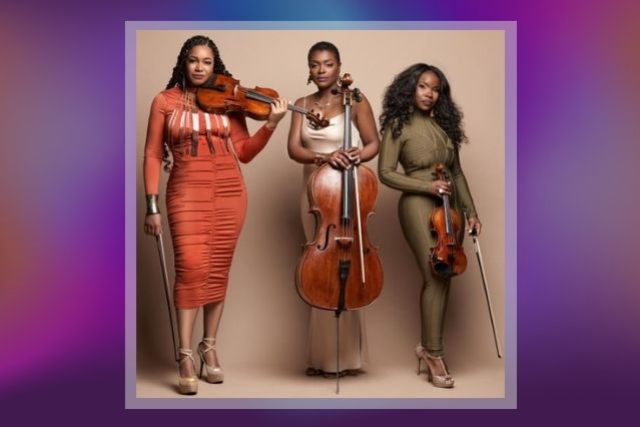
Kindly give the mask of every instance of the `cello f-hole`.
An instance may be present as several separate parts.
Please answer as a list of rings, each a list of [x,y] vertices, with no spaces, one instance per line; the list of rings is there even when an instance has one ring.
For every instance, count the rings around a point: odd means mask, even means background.
[[[337,228],[335,224],[329,224],[329,225],[326,229],[324,238],[324,242],[322,245],[318,245],[318,249],[321,250],[326,250],[327,246],[328,248],[329,241],[329,237],[331,230],[332,226],[333,228]]]

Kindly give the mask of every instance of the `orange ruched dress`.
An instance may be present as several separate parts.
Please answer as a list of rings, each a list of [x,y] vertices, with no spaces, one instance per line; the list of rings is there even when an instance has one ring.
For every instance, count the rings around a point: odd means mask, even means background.
[[[166,198],[167,212],[175,258],[175,273],[174,302],[177,309],[190,309],[225,299],[230,267],[237,242],[244,221],[247,205],[246,189],[238,162],[249,163],[264,147],[274,131],[263,125],[253,137],[249,135],[244,117],[240,115],[221,116],[206,113],[194,107],[194,94],[175,87],[159,93],[153,100],[150,113],[144,156],[144,181],[147,194],[159,194],[158,190],[165,142],[169,145],[173,158],[172,170],[167,185]]]

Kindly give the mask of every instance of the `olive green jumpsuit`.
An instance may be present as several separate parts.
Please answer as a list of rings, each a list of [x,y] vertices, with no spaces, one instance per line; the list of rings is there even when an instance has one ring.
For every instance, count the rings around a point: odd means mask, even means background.
[[[393,138],[391,129],[386,129],[382,141],[379,160],[379,176],[381,181],[389,187],[402,191],[399,203],[399,217],[403,233],[413,252],[423,277],[423,285],[421,295],[421,343],[432,356],[441,356],[443,352],[443,327],[451,279],[445,279],[432,273],[429,264],[430,250],[436,243],[430,229],[430,217],[434,208],[441,205],[441,197],[432,192],[430,183],[435,180],[435,164],[440,163],[444,164],[446,178],[451,182],[452,195],[451,204],[462,216],[464,212],[468,218],[473,218],[477,215],[467,182],[460,165],[457,148],[434,119],[420,111],[416,110],[398,138]],[[404,173],[397,171],[398,162],[403,166]],[[459,242],[464,236],[464,226],[458,236]]]

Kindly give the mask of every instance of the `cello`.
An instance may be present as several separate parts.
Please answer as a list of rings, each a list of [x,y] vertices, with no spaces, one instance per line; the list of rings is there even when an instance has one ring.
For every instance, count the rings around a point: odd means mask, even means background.
[[[341,313],[348,310],[357,310],[371,305],[381,293],[383,282],[383,271],[377,248],[371,244],[367,234],[368,219],[373,214],[378,191],[378,180],[374,173],[364,165],[353,166],[343,170],[334,169],[330,164],[324,164],[312,173],[307,184],[310,210],[316,217],[316,230],[313,240],[307,243],[298,263],[296,274],[296,289],[300,297],[308,304],[315,308],[333,311],[336,317],[338,333],[337,339],[339,344],[339,318]],[[332,94],[342,93],[345,119],[343,150],[351,149],[351,113],[353,102],[359,102],[361,98],[359,90],[348,88],[354,80],[346,73],[340,82],[340,89],[333,89]],[[339,372],[339,347],[336,372]],[[339,375],[337,375],[337,391],[339,394]]]

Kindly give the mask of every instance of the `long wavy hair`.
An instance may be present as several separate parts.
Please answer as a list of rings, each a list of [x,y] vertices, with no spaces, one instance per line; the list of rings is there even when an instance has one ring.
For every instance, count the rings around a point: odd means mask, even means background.
[[[184,91],[186,82],[185,66],[187,58],[192,48],[196,46],[208,46],[214,54],[214,65],[213,70],[214,74],[231,75],[227,70],[216,45],[210,38],[200,35],[196,35],[186,40],[180,50],[170,79],[165,89],[169,89],[179,85]],[[164,170],[169,173],[171,169],[170,149],[165,141],[163,154]]]
[[[463,143],[468,142],[462,125],[463,114],[452,98],[450,85],[444,73],[437,67],[423,63],[418,63],[409,67],[396,76],[393,82],[386,90],[383,102],[383,111],[380,117],[381,135],[390,128],[394,139],[401,135],[404,125],[408,124],[415,107],[415,96],[418,80],[423,73],[430,71],[436,75],[440,82],[439,98],[432,110],[433,116],[436,122],[445,132],[454,144],[459,147]]]

